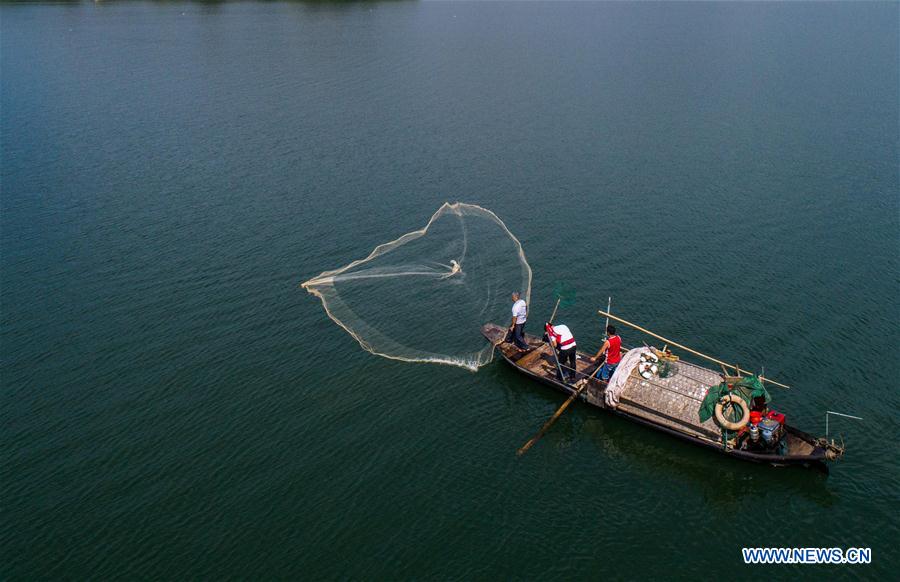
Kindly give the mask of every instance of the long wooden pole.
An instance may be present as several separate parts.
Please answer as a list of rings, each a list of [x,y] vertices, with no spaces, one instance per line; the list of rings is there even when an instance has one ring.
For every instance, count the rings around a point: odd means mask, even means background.
[[[613,315],[602,310],[598,310],[599,313],[622,323],[667,343],[718,364],[735,370],[740,373],[753,374],[751,372],[741,369],[737,366],[722,361],[697,351],[654,333],[633,323]],[[776,382],[767,378],[760,377],[761,380],[783,388],[790,388],[790,386]]]
[[[561,298],[557,298],[557,302],[556,303],[553,311],[549,320],[549,323],[553,324],[552,323],[554,319],[561,300]]]
[[[554,361],[558,372],[561,378],[565,378],[560,364],[558,358],[555,346],[548,340],[548,345],[550,346]],[[561,298],[558,298],[549,322],[552,325],[553,320],[555,317]]]
[[[531,448],[547,431],[578,396],[588,384],[589,380],[585,379],[582,384],[560,407],[556,412],[541,428],[538,432],[517,451],[517,456],[521,456]]]
[[[607,314],[607,317],[603,332],[604,334],[604,341],[609,338],[608,337],[607,329],[609,326],[609,317]],[[611,312],[611,295],[608,299],[607,313]]]
[[[605,323],[603,330],[603,344],[607,341],[609,337],[608,331],[609,325],[609,316],[607,315]],[[600,372],[603,364],[598,362],[596,369],[592,372],[591,377],[600,379]],[[611,312],[611,296],[608,297],[607,313]],[[608,350],[604,357],[608,357]]]
[[[584,384],[569,397],[550,419],[546,422],[535,436],[534,436],[517,451],[517,456],[520,456],[526,452],[538,441],[569,406],[581,392],[588,382],[584,379]],[[552,343],[548,341],[548,344],[551,350],[556,367],[560,377],[565,378],[562,371],[555,348]],[[557,301],[549,321],[551,325],[556,314],[561,298],[557,298]]]

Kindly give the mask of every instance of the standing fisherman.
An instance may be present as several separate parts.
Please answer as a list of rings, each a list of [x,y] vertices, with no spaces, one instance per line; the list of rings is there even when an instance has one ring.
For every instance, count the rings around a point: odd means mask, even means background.
[[[511,333],[512,339],[517,347],[524,350],[529,348],[524,337],[524,327],[527,317],[527,309],[526,302],[520,298],[519,292],[513,292],[511,298],[513,302],[512,311],[512,317],[507,338],[507,342]]]
[[[617,367],[621,359],[621,338],[616,333],[615,327],[609,324],[606,329],[607,338],[593,359],[595,362],[599,362],[602,355],[606,352],[606,360],[603,364],[597,371],[596,376],[604,381],[608,381]]]

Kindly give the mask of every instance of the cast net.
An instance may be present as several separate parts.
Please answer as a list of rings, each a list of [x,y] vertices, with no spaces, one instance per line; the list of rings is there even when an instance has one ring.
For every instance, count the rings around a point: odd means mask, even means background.
[[[481,334],[481,325],[490,322],[508,325],[511,315],[510,292],[517,291],[529,302],[532,273],[519,241],[493,212],[476,205],[461,203],[446,203],[437,210],[424,227],[378,246],[366,257],[335,270],[327,271],[301,285],[311,293],[319,297],[328,316],[349,333],[366,351],[388,358],[412,362],[429,362],[461,366],[473,371],[491,360],[493,349]]]

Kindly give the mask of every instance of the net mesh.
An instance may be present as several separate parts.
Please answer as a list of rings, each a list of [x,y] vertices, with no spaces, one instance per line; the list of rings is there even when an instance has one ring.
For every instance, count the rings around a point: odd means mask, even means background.
[[[327,271],[301,284],[307,291],[319,297],[328,316],[350,334],[366,351],[388,358],[411,362],[429,362],[459,366],[474,370],[490,361],[493,347],[481,336],[480,327],[491,320],[503,324],[510,322],[511,291],[517,291],[529,302],[532,272],[519,241],[493,212],[479,206],[459,203],[441,205],[424,227],[378,246],[366,257],[335,270]]]

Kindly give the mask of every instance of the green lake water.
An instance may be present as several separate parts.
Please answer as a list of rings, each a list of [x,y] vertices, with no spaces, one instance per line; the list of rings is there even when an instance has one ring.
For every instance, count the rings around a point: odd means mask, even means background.
[[[218,578],[492,579],[893,578],[900,563],[900,470],[897,371],[900,349],[899,6],[895,3],[308,2],[236,3],[105,2],[0,5],[0,361],[2,448],[0,575],[3,579]],[[831,431],[845,435],[847,455],[830,473],[769,468],[732,460],[578,404],[522,459],[514,454],[563,400],[496,361],[474,374],[459,367],[395,362],[364,352],[298,284],[419,226],[447,200],[475,203],[495,211],[521,241],[534,272],[530,332],[551,310],[554,281],[577,288],[578,301],[559,313],[585,349],[595,349],[607,296],[623,317],[794,386],[772,394],[792,425],[823,435],[826,409],[858,415],[865,421],[831,420]],[[861,566],[744,566],[741,546],[872,547],[872,564]],[[433,314],[434,336],[455,328],[452,310]],[[429,310],[428,296],[410,298],[410,309]],[[625,330],[628,345],[646,339]],[[506,308],[489,318],[508,321]]]

